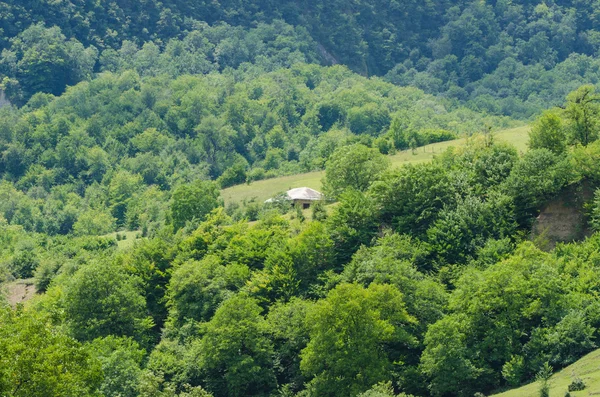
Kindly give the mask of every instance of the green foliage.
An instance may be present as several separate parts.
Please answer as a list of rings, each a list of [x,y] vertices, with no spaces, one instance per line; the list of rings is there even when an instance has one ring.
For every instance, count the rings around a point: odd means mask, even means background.
[[[68,85],[72,85],[80,81],[91,78],[98,55],[98,50],[94,47],[85,48],[78,40],[68,40],[57,26],[46,28],[43,23],[32,25],[11,40],[10,50],[4,50],[0,62],[3,72],[7,75],[17,79],[22,92],[12,94],[13,99],[21,100],[28,99],[35,93],[42,92],[57,95],[61,94]]]
[[[600,109],[597,103],[600,99],[595,93],[595,87],[591,85],[584,85],[569,94],[567,98],[566,113],[571,123],[571,140],[576,143],[586,146],[598,138],[598,131],[599,115]]]
[[[286,303],[279,302],[272,305],[267,317],[267,325],[274,344],[275,360],[279,365],[276,366],[276,374],[279,384],[288,384],[290,388],[297,390],[301,389],[305,380],[300,368],[301,357],[300,353],[306,346],[309,340],[309,328],[306,322],[306,315],[313,303],[302,299],[294,298]]]
[[[455,316],[447,316],[430,327],[425,338],[426,349],[421,357],[421,369],[428,378],[431,392],[434,396],[440,396],[446,393],[453,393],[466,396],[472,395],[474,388],[470,385],[481,375],[481,371],[473,361],[465,345],[467,337],[466,326],[462,318]]]
[[[392,170],[386,173],[378,180],[372,184],[370,192],[376,207],[380,209],[382,219],[386,222],[390,222],[394,224],[395,229],[402,233],[408,233],[421,234],[428,228],[444,205],[444,203],[450,201],[455,194],[456,187],[452,185],[447,169],[443,164],[435,163],[412,165]]]
[[[574,391],[580,391],[585,389],[586,387],[586,385],[584,381],[580,378],[576,378],[569,384],[568,389],[569,392]]]
[[[150,240],[143,240],[135,245],[129,254],[119,259],[119,263],[126,269],[128,273],[135,277],[139,283],[146,302],[146,306],[153,319],[155,331],[159,331],[162,327],[167,316],[166,299],[166,292],[171,273],[171,263],[173,259],[174,253],[171,247],[172,241],[168,236],[163,234],[158,238]]]
[[[358,397],[395,397],[391,382],[383,382],[373,386],[372,388],[365,392],[358,395]]]
[[[73,226],[73,233],[80,236],[87,235],[95,236],[107,234],[115,230],[116,224],[116,219],[111,214],[106,211],[89,209],[86,211],[81,213]]]
[[[323,187],[325,194],[333,198],[337,198],[346,189],[354,189],[358,191],[365,191],[369,187],[370,183],[388,168],[390,164],[388,160],[376,150],[372,149],[360,144],[344,146],[337,149],[328,161],[326,165],[326,172],[323,181]]]
[[[215,184],[209,181],[198,181],[188,185],[182,185],[176,188],[173,193],[173,201],[171,205],[171,210],[174,228],[178,229],[185,226],[186,222],[196,220],[203,221],[208,214],[214,209],[219,206],[220,198],[220,194]]]
[[[127,338],[119,338],[112,336],[95,339],[87,347],[93,357],[100,362],[104,376],[104,380],[98,389],[103,396],[110,397],[134,397],[138,395],[137,390],[141,374],[141,365],[145,354],[144,350],[140,349],[138,344]]]
[[[508,196],[490,194],[488,200],[484,202],[476,198],[470,197],[458,202],[455,208],[451,209],[447,208],[441,211],[438,218],[427,231],[427,238],[431,248],[443,263],[463,263],[475,255],[478,249],[483,248],[488,239],[500,239],[514,235],[516,228],[514,217],[512,200]]]
[[[275,378],[272,366],[273,347],[266,333],[266,324],[264,319],[261,315],[261,310],[255,300],[239,295],[226,301],[218,308],[210,322],[205,325],[202,338],[197,346],[199,355],[198,365],[207,385],[207,389],[217,396],[265,396],[275,388]]]
[[[524,358],[521,356],[514,356],[503,365],[502,371],[502,375],[509,385],[513,387],[519,386],[521,383],[525,374],[524,373],[526,369],[524,363]]]
[[[600,229],[600,193],[597,189],[594,193],[594,198],[592,203],[591,211],[590,224],[594,230],[595,231],[599,231]]]
[[[208,255],[198,262],[194,261],[189,261],[177,267],[172,274],[169,285],[169,306],[171,310],[171,317],[179,326],[190,320],[202,322],[210,320],[221,303],[231,297],[238,288],[243,285],[248,276],[248,269],[242,265],[231,264],[227,267],[221,264],[219,258]]]
[[[544,148],[549,150],[558,155],[563,153],[566,149],[567,139],[566,128],[560,116],[552,111],[546,111],[534,123],[529,134],[530,139],[529,143],[530,149],[540,149]]]
[[[369,244],[376,235],[378,230],[378,214],[375,204],[371,198],[363,193],[353,190],[348,190],[340,196],[340,202],[333,212],[328,218],[327,222],[335,245],[335,252],[338,263],[342,263],[347,262],[353,253],[363,244]]]
[[[355,282],[365,286],[375,283],[393,285],[404,294],[404,300],[407,312],[419,321],[410,326],[411,332],[421,337],[429,325],[442,318],[447,304],[447,294],[442,285],[433,279],[420,272],[428,270],[428,249],[425,244],[409,237],[395,234],[389,234],[379,239],[372,247],[362,247],[353,257],[351,262],[346,265],[342,274],[342,279],[347,282]]]
[[[95,359],[76,341],[71,338],[59,327],[53,326],[48,319],[38,313],[0,307],[0,378],[0,394],[13,397],[42,395],[47,396],[97,396],[103,377],[100,363]]]
[[[512,170],[510,175],[503,183],[501,189],[514,199],[515,207],[515,213],[518,223],[525,224],[530,217],[536,214],[542,204],[560,190],[567,182],[569,178],[569,171],[562,160],[547,149],[537,149],[529,152],[524,156],[521,162],[517,163]]]
[[[549,397],[550,388],[549,384],[549,380],[552,374],[552,367],[547,363],[545,363],[536,376],[536,380],[540,383],[539,390],[539,397]]]
[[[565,271],[571,274],[584,274],[588,265],[573,262],[567,271],[556,256],[540,252],[528,243],[521,246],[514,255],[482,271],[470,270],[464,273],[451,296],[449,307],[453,312],[429,328],[425,341],[426,348],[421,358],[422,368],[429,377],[438,395],[448,392],[466,393],[470,390],[488,390],[500,384],[499,373],[511,384],[515,384],[533,376],[544,363],[559,366],[575,361],[571,355],[580,356],[582,352],[574,353],[579,349],[589,351],[595,347],[591,342],[592,329],[588,326],[589,317],[583,314],[588,304],[583,302],[576,289],[587,295],[595,283],[589,283],[580,278],[565,282]],[[490,351],[483,358],[471,353],[484,347]],[[452,336],[448,335],[450,324],[455,324]]]
[[[146,303],[135,278],[124,273],[118,265],[102,262],[95,262],[84,266],[74,274],[65,287],[64,296],[64,312],[72,333],[78,340],[90,341],[96,338],[112,335],[133,337],[144,345],[147,341],[147,333],[152,324],[152,320],[147,316]]]
[[[28,0],[3,2],[0,23],[0,88],[13,105],[0,110],[0,280],[34,277],[38,295],[25,309],[7,309],[4,297],[0,303],[0,396],[231,396],[391,396],[400,391],[426,396],[471,396],[532,380],[541,367],[562,368],[596,347],[600,325],[598,261],[599,236],[574,244],[560,244],[547,254],[522,241],[538,211],[566,187],[600,183],[599,107],[594,85],[579,85],[600,80],[598,6],[593,2],[462,1],[410,2],[332,0],[327,3],[204,1],[89,2]],[[317,204],[309,221],[299,209],[290,222],[255,200],[223,210],[219,189],[246,182],[325,169],[324,191],[339,202],[327,208]],[[435,157],[434,161],[390,170],[386,154],[465,136],[466,144]],[[528,154],[494,141],[493,130],[517,124],[501,114],[530,121],[546,107],[565,105],[539,115],[532,128]],[[589,205],[592,228],[600,229],[600,196]],[[8,285],[11,301],[20,298],[19,281]],[[117,237],[97,237],[117,231]]]
[[[341,284],[328,294],[327,298],[317,303],[307,314],[307,319],[310,329],[310,341],[302,353],[301,369],[307,376],[312,377],[309,388],[319,395],[328,396],[342,396],[355,395],[366,390],[375,383],[386,380],[394,358],[388,356],[382,346],[387,343],[405,347],[410,346],[412,339],[403,327],[415,320],[405,312],[401,293],[392,286],[373,284],[367,289],[355,284]]]

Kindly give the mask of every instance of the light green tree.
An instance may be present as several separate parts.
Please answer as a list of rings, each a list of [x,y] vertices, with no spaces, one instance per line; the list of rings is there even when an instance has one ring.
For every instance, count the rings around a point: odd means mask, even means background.
[[[48,319],[34,312],[5,308],[0,305],[0,395],[10,397],[54,396],[61,397],[97,397],[99,387],[103,377],[100,363],[91,357],[81,344],[65,334],[63,328],[52,325]]]
[[[529,134],[529,145],[531,149],[536,149],[545,148],[557,154],[562,154],[566,150],[567,144],[567,138],[566,129],[562,119],[555,111],[551,110],[543,113],[533,124]]]
[[[370,186],[371,182],[384,172],[390,165],[390,161],[383,155],[378,150],[369,148],[361,144],[353,144],[355,145],[343,146],[335,150],[326,164],[325,176],[323,179],[323,187],[325,194],[333,198],[337,198],[346,189],[351,188],[360,191],[364,191]]]
[[[405,347],[413,342],[412,338],[403,328],[415,320],[405,311],[402,295],[394,286],[372,284],[367,288],[354,284],[340,284],[307,312],[307,323],[311,340],[301,354],[301,369],[304,374],[312,379],[308,387],[317,396],[354,396],[369,389],[373,384],[391,379],[393,358],[385,346],[393,345],[397,348]]]
[[[190,184],[181,185],[176,188],[173,193],[171,208],[172,219],[174,227],[178,229],[185,226],[186,222],[194,220],[202,221],[215,208],[222,204],[219,191],[217,186],[214,182],[198,180]]]

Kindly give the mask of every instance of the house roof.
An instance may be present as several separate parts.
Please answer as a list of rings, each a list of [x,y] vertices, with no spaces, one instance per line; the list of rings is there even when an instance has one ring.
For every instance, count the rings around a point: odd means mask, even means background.
[[[286,191],[285,195],[288,200],[301,200],[316,201],[324,199],[324,195],[316,190],[306,187],[299,187],[301,188],[296,188]],[[265,203],[273,202],[274,200],[272,198],[265,201]]]
[[[292,200],[321,200],[324,198],[322,193],[310,188],[306,187],[292,189],[286,192],[287,196]]]

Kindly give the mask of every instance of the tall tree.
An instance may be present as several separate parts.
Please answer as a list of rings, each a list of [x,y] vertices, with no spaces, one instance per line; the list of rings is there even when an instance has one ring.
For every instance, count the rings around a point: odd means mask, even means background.
[[[174,227],[178,229],[185,226],[186,222],[194,220],[201,221],[214,209],[221,204],[220,194],[217,186],[214,182],[198,180],[190,184],[181,185],[174,190],[171,207],[172,218]]]
[[[204,335],[198,345],[199,359],[198,364],[208,390],[214,393],[216,397],[266,396],[274,390],[276,382],[273,370],[273,346],[267,335],[267,330],[265,321],[261,314],[262,310],[254,299],[238,295],[224,302],[219,308],[210,322],[206,323],[203,331]]]
[[[586,146],[598,138],[600,127],[600,96],[596,94],[594,85],[584,85],[569,94],[567,98],[566,112],[571,123],[571,127],[572,141]]]
[[[360,144],[339,147],[327,162],[325,176],[323,180],[323,187],[325,194],[336,199],[346,189],[350,188],[360,191],[365,191],[375,179],[389,167],[390,163],[388,159],[376,150]]]
[[[15,311],[8,308],[0,307],[0,395],[10,397],[53,396],[72,397],[95,397],[103,377],[100,363],[89,355],[79,342],[66,335],[62,328],[52,325],[48,319],[39,314],[19,309]]]
[[[355,284],[340,284],[307,312],[307,323],[309,327],[310,340],[306,348],[302,351],[301,369],[305,375],[312,378],[308,387],[317,396],[355,396],[381,381],[389,380],[394,358],[386,346],[406,346],[411,344],[413,340],[403,327],[415,320],[406,312],[401,293],[393,286],[372,284],[367,289]]]

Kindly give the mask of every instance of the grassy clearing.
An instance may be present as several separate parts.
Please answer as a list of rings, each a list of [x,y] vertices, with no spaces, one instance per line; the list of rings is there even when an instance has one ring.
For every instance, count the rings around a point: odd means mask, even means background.
[[[324,171],[320,171],[257,181],[249,184],[238,185],[222,190],[221,194],[226,204],[232,202],[242,203],[242,202],[254,199],[261,202],[280,193],[296,187],[307,187],[319,190],[321,189],[321,180],[324,175]],[[400,152],[389,157],[393,166],[398,166],[411,163],[413,164],[426,161],[430,161],[435,155],[438,155],[450,147],[454,147],[464,145],[467,139],[464,138],[455,140],[427,145],[417,149],[414,154],[411,150]],[[527,126],[519,127],[501,131],[494,134],[495,139],[513,144],[521,153],[527,150],[528,133],[529,127]]]
[[[568,389],[568,385],[576,378],[581,378],[587,386],[584,390],[570,393],[572,397],[576,397],[596,395],[600,395],[600,349],[588,354],[578,361],[553,375],[550,380],[550,397],[564,397]],[[539,383],[535,382],[524,386],[494,395],[496,397],[539,397]]]
[[[122,231],[120,232],[115,232],[102,236],[103,237],[111,238],[117,241],[117,245],[119,249],[124,249],[131,248],[140,237],[141,235],[141,231]],[[121,236],[121,240],[117,240],[117,234]]]
[[[284,192],[292,188],[301,187],[307,187],[319,190],[321,189],[321,180],[324,174],[323,170],[318,172],[314,172],[281,177],[258,181],[248,184],[238,185],[222,190],[221,194],[226,204],[230,202],[241,202],[255,198],[257,201],[261,202],[276,195],[277,193]]]

